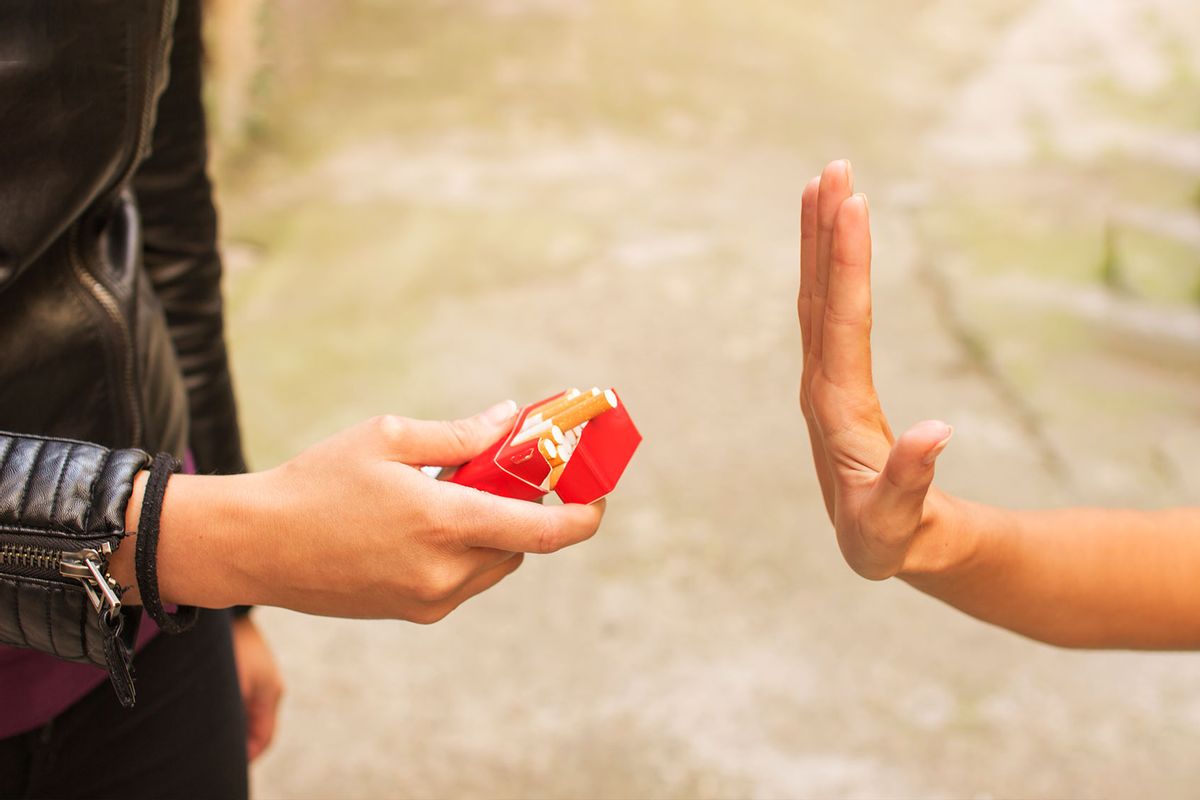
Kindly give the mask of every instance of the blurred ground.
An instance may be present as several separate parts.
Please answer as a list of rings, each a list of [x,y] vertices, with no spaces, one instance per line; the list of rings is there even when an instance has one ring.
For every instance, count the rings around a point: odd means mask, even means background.
[[[595,541],[553,557],[531,558],[515,576],[434,627],[314,619],[264,608],[258,612],[279,652],[291,686],[277,744],[254,773],[258,797],[1184,797],[1200,782],[1200,656],[1063,653],[975,623],[898,584],[868,585],[843,567],[823,513],[795,400],[799,362],[795,315],[797,209],[801,186],[829,158],[850,156],[876,225],[876,375],[895,428],[932,416],[955,423],[958,434],[940,463],[939,482],[954,493],[1014,505],[1196,503],[1200,438],[1200,20],[1190,0],[834,3],[791,0],[429,0],[322,3],[290,0],[260,7],[264,68],[221,73],[246,84],[243,126],[222,119],[221,197],[229,268],[230,334],[252,462],[265,468],[342,426],[383,410],[435,418],[470,413],[506,396],[525,401],[575,383],[617,385],[646,437]]]

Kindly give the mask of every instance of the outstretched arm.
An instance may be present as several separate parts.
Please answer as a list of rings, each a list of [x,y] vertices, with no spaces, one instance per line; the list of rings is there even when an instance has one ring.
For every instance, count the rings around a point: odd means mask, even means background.
[[[605,504],[546,506],[497,496],[426,476],[418,465],[456,466],[479,454],[509,430],[517,407],[509,401],[469,419],[446,422],[381,416],[342,431],[270,471],[230,476],[176,475],[170,479],[163,506],[157,557],[159,585],[163,601],[210,608],[239,604],[274,605],[319,615],[435,622],[517,569],[525,553],[548,553],[590,538],[600,524]],[[125,601],[138,603],[134,564],[136,533],[124,538],[110,561],[111,574],[122,586],[131,586]],[[136,531],[145,484],[144,472],[135,482],[126,512],[126,531]]]
[[[895,576],[973,616],[1045,642],[1067,647],[1174,649],[1200,648],[1200,508],[1152,512],[1081,509],[1030,512],[1008,510],[966,502],[932,487],[936,460],[953,432],[943,421],[922,421],[897,438],[892,434],[873,385],[871,362],[871,241],[866,197],[853,194],[850,163],[837,160],[806,186],[803,196],[801,228],[801,284],[797,303],[805,358],[800,401],[808,425],[815,466],[841,551],[853,570],[875,581]]]

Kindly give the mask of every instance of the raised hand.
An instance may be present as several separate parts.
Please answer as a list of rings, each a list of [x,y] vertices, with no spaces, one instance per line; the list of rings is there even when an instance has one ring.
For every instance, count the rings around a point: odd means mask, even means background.
[[[801,280],[797,306],[805,359],[799,400],[807,423],[815,465],[828,513],[835,527],[839,546],[849,565],[863,577],[878,580],[900,574],[916,539],[932,514],[937,495],[931,491],[935,461],[952,435],[952,428],[941,421],[920,422],[896,440],[885,417],[873,383],[870,338],[872,320],[870,276],[871,248],[868,205],[865,196],[853,193],[852,169],[848,161],[832,161],[803,191],[801,221]]]

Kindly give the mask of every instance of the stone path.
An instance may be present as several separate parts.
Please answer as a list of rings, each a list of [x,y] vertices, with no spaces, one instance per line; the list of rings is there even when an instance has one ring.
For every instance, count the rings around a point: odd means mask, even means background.
[[[1198,656],[1062,653],[978,624],[900,585],[865,583],[844,568],[825,520],[795,402],[799,346],[794,324],[796,206],[801,185],[827,158],[850,155],[876,220],[876,376],[895,427],[938,416],[959,431],[939,467],[942,486],[973,498],[1019,505],[1104,501],[1152,505],[1195,501],[1200,337],[1195,309],[1144,274],[1121,296],[1086,274],[1101,262],[1104,193],[1132,192],[1121,214],[1178,220],[1184,243],[1172,264],[1195,264],[1195,210],[1181,199],[1199,183],[1195,132],[1144,119],[1120,132],[1125,154],[1170,141],[1175,148],[1161,194],[1131,180],[1121,158],[1027,148],[1061,128],[1019,125],[1031,112],[1010,95],[1038,76],[1041,48],[1078,2],[893,3],[874,11],[762,0],[729,6],[635,0],[323,5],[292,1],[266,20],[279,35],[255,144],[228,159],[223,202],[231,258],[232,338],[252,457],[266,467],[327,433],[383,409],[427,417],[470,413],[503,396],[533,398],[565,384],[616,384],[647,437],[595,541],[553,557],[531,558],[515,576],[436,626],[326,620],[260,609],[290,680],[278,743],[254,774],[258,797],[895,797],[1186,796],[1200,779],[1200,660]],[[1185,0],[1159,0],[1121,41],[1130,55],[1134,100],[1165,90],[1152,66],[1198,40]],[[1054,76],[1078,74],[1114,24],[1130,28],[1114,3],[1087,3],[1099,16],[1059,54]],[[1079,194],[1086,189],[1090,212],[1065,214],[1066,234],[1044,212]],[[960,147],[985,137],[993,106],[1003,124],[1000,152]],[[1090,83],[1063,80],[1056,94],[1086,107]],[[991,214],[1019,220],[1022,208],[1034,216],[1004,238]],[[1117,247],[1126,261],[1161,246],[1130,241]]]

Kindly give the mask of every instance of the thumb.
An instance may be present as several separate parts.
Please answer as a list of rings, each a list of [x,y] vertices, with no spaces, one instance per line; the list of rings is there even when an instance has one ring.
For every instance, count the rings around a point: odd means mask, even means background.
[[[509,433],[517,408],[513,400],[506,400],[472,417],[450,421],[405,420],[404,431],[397,441],[400,459],[413,465],[452,466],[462,464],[480,453]]]
[[[892,448],[886,464],[868,498],[864,515],[871,526],[896,536],[911,534],[920,522],[925,499],[934,477],[935,461],[947,445],[953,434],[953,427],[941,421],[925,421],[914,426],[899,437]]]

